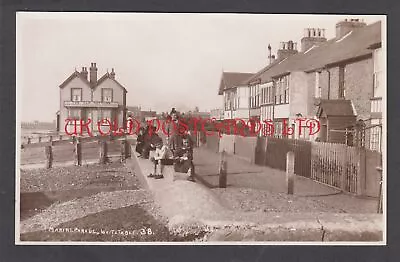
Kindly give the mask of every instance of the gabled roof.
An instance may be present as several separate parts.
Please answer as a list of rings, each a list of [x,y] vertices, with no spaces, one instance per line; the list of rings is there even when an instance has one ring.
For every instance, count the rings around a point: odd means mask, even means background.
[[[223,72],[222,75],[218,94],[220,95],[223,94],[223,91],[232,88],[240,86],[242,86],[244,81],[253,75],[253,73],[249,73],[229,72]]]
[[[107,79],[109,79],[113,81],[119,86],[126,92],[127,92],[126,88],[122,85],[116,80],[110,76],[110,73],[106,72],[108,73],[106,73],[99,79],[98,80],[96,84],[93,88],[94,89],[102,83]]]
[[[320,117],[322,113],[326,116],[354,116],[356,115],[354,111],[353,112],[353,107],[351,101],[351,100],[338,99],[334,100],[330,100],[322,99],[319,104],[318,107],[316,116]]]
[[[284,60],[277,61],[261,70],[246,82],[248,83],[257,79],[261,81],[260,83],[270,82],[275,77],[287,74],[293,71],[301,71],[310,72],[354,59],[358,58],[369,57],[373,51],[371,47],[377,46],[381,41],[381,22],[379,21],[361,28],[356,29],[351,33],[340,39],[333,38],[328,41],[319,44],[315,47],[304,52],[292,55]]]
[[[272,63],[268,65],[253,75],[249,78],[246,79],[243,83],[243,84],[247,85],[253,82],[258,80],[262,74],[263,74],[269,70],[274,66],[280,63],[280,62],[285,59],[277,59]]]
[[[81,76],[81,74],[77,71],[75,70],[59,87],[62,88],[66,86],[69,82],[78,77],[79,78],[86,84],[90,87],[90,82],[89,84],[88,80]]]
[[[313,71],[324,67],[333,65],[353,59],[371,55],[373,51],[370,47],[381,43],[381,22],[379,21],[372,24],[354,30],[349,34],[341,39],[337,39],[335,38],[316,48],[305,54],[302,54],[303,57],[297,66],[299,70],[306,71]]]

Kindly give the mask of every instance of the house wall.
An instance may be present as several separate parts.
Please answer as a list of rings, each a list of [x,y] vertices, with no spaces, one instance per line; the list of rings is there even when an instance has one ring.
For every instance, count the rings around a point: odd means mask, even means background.
[[[374,67],[372,57],[351,63],[345,64],[344,86],[345,84],[345,99],[352,100],[354,107],[355,107],[358,119],[368,119],[370,116],[371,104],[370,99],[373,95],[373,73]],[[321,99],[328,99],[328,90],[329,92],[329,99],[339,99],[339,65],[325,70],[321,70],[320,78],[319,80],[321,88]],[[307,74],[307,80],[310,92],[311,92],[315,98],[315,85],[316,79],[315,72],[311,72]],[[310,102],[309,104],[309,109],[315,108]],[[311,96],[307,100],[311,102]],[[328,72],[330,72],[330,78]]]
[[[124,90],[116,83],[112,80],[111,79],[107,79],[104,81],[94,89],[93,96],[93,101],[101,101],[101,89],[104,88],[112,88],[113,90],[113,102],[116,102],[121,105],[123,104],[123,98]]]
[[[310,98],[312,97],[312,90],[308,85],[307,78],[307,74],[303,72],[292,72],[290,76],[289,89],[289,94],[290,116],[291,118],[295,118],[297,114],[301,113],[304,118],[309,116]]]
[[[329,99],[338,99],[339,97],[339,67],[334,67],[328,69],[330,73],[330,78],[328,73],[327,71],[327,80],[329,83],[329,87],[328,84],[326,85],[327,91],[327,93],[329,89],[328,97],[329,95]]]
[[[247,86],[242,86],[244,87],[239,87],[237,88],[238,106],[239,109],[247,109],[248,111],[249,105],[249,94],[250,96],[249,87]]]
[[[236,111],[230,110],[226,111],[224,111],[224,117],[222,118],[227,119],[232,119],[236,118]]]
[[[102,88],[112,88],[113,90],[113,102],[117,102],[119,105],[118,109],[115,116],[115,119],[117,119],[119,125],[122,127],[123,119],[123,113],[124,93],[124,89],[120,87],[117,83],[110,79],[107,79],[104,81],[94,89],[93,96],[93,101],[101,101]]]
[[[73,79],[67,84],[67,85],[62,88],[60,88],[60,131],[64,133],[65,125],[65,121],[68,117],[68,108],[64,107],[64,102],[67,101],[71,101],[71,89],[74,88],[82,88],[82,101],[90,101],[91,99],[91,88],[81,79],[77,77]]]
[[[289,118],[290,114],[290,109],[289,104],[282,104],[280,105],[275,105],[274,110],[274,119],[287,118]]]
[[[351,99],[356,110],[358,119],[367,119],[370,117],[371,103],[370,98],[373,97],[373,62],[372,58],[368,58],[351,64],[346,65],[345,70],[345,86],[346,94],[345,92],[346,99]]]
[[[239,118],[245,120],[249,118],[249,110],[248,108],[246,109],[237,109],[235,112],[235,118]]]

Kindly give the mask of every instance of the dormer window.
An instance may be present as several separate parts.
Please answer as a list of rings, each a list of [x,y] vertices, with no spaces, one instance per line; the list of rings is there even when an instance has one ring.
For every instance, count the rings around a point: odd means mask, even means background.
[[[71,101],[82,101],[82,88],[71,88]]]
[[[102,102],[112,102],[113,100],[113,89],[111,88],[102,88]]]

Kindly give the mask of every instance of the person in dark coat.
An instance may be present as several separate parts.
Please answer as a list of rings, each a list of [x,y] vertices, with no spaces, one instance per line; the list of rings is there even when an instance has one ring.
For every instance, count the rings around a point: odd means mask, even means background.
[[[183,135],[175,134],[175,140],[172,145],[174,148],[173,152],[175,161],[174,168],[175,172],[188,173],[188,180],[194,182],[194,175],[195,173],[193,161],[193,148],[194,144],[189,134],[186,131]]]
[[[139,157],[142,157],[143,149],[145,141],[145,130],[142,126],[139,131],[138,138],[137,136],[137,141],[135,149],[136,152],[139,153]]]
[[[156,131],[156,127],[152,126],[147,128],[147,132],[145,132],[145,141],[142,154],[143,158],[148,159],[149,159],[150,153],[151,151],[155,151],[156,149],[156,144],[160,142],[161,141],[162,143],[162,138],[158,135]],[[151,131],[149,130],[152,129]]]

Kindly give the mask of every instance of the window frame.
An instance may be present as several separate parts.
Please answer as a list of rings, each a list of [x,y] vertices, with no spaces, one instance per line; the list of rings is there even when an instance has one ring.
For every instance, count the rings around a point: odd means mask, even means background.
[[[107,103],[113,102],[113,88],[102,88],[101,91],[101,102],[104,102],[102,103],[107,102],[105,103],[109,102]],[[111,101],[105,101],[105,94],[104,96],[105,91],[111,91]]]
[[[339,68],[339,87],[338,98],[341,99],[345,99],[346,95],[345,88],[345,67],[344,65],[340,65]]]
[[[82,101],[82,98],[83,92],[82,88],[77,88],[73,87],[75,88],[71,88],[71,92],[70,97],[71,101],[76,102]],[[80,99],[78,100],[74,100],[74,91],[78,91],[77,90],[80,92],[80,97],[79,95]]]

